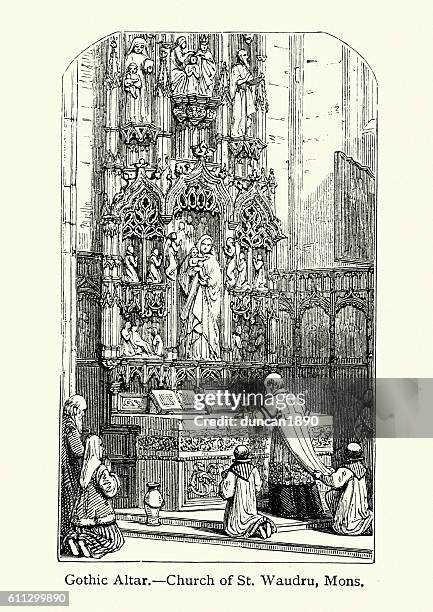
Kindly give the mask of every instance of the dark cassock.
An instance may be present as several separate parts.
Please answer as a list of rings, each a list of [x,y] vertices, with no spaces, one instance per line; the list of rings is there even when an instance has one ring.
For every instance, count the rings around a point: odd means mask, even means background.
[[[262,484],[258,470],[251,462],[248,448],[244,446],[237,446],[234,451],[235,462],[224,472],[219,491],[221,498],[227,501],[224,517],[224,530],[229,536],[245,538],[254,537],[268,538],[277,531],[275,524],[267,517],[258,513],[257,508],[256,494],[260,491]]]

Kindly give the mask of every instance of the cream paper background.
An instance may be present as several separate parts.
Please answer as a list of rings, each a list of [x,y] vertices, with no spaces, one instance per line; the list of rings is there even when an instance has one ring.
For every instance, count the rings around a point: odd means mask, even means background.
[[[159,577],[175,572],[188,576],[211,573],[216,577],[230,573],[259,574],[266,566],[211,565],[167,565],[59,564],[56,560],[58,441],[58,403],[61,350],[60,333],[60,180],[61,76],[68,63],[94,41],[116,30],[158,30],[325,31],[336,35],[359,51],[373,67],[379,80],[378,334],[377,339],[377,375],[385,377],[428,377],[433,374],[432,291],[432,146],[433,124],[431,10],[428,2],[332,2],[220,1],[214,2],[101,2],[97,1],[3,3],[1,46],[1,228],[1,361],[1,419],[0,590],[65,589],[64,576],[67,572],[114,575],[118,572]],[[128,612],[137,610],[218,612],[224,610],[296,609],[302,612],[340,612],[381,609],[430,610],[432,521],[432,440],[378,440],[376,487],[376,563],[372,565],[266,565],[267,574],[316,576],[320,582],[324,574],[361,577],[364,589],[322,587],[316,590],[297,587],[236,587],[104,587],[70,588],[71,609]]]

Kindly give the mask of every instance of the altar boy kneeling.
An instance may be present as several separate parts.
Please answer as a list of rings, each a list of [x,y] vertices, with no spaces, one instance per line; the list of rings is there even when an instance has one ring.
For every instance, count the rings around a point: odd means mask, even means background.
[[[257,512],[256,493],[260,491],[262,484],[258,469],[252,465],[248,448],[240,444],[234,450],[234,463],[222,475],[223,479],[220,484],[220,496],[227,501],[224,517],[224,530],[229,536],[245,538],[254,537],[268,538],[277,531],[275,524],[268,518]]]
[[[331,488],[326,494],[326,500],[333,516],[333,530],[340,535],[369,535],[372,530],[373,514],[368,505],[366,482],[365,478],[366,470],[364,463],[362,449],[358,443],[350,443],[347,447],[345,453],[345,460],[342,466],[327,477],[316,472],[315,477]]]

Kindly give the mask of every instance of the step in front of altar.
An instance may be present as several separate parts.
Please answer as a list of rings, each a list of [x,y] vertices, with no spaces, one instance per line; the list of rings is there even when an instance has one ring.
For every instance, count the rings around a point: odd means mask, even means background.
[[[118,523],[125,537],[177,543],[212,545],[288,554],[313,555],[330,559],[342,558],[359,562],[371,562],[373,558],[373,537],[346,537],[307,528],[286,532],[278,530],[268,541],[257,538],[232,538],[223,533],[208,526],[194,527],[190,525],[163,523],[159,526],[148,526],[139,520],[123,520],[122,516],[123,510],[118,515]],[[284,555],[278,555],[274,561],[284,560]],[[179,518],[166,516],[162,520]],[[198,519],[190,519],[191,522]]]
[[[204,511],[161,512],[160,517],[161,525],[165,525],[187,527],[198,529],[207,529],[223,532],[223,511],[219,510],[206,510]],[[269,516],[276,525],[278,533],[308,529],[326,529],[332,522],[330,518],[301,520],[283,518],[281,517],[275,517],[263,512],[264,516]],[[130,509],[120,509],[116,510],[116,515],[118,520],[124,521],[146,525],[146,515],[143,509],[139,508],[132,508]]]

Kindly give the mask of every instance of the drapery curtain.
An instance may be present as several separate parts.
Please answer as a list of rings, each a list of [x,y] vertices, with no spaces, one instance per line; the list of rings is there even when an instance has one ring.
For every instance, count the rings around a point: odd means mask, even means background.
[[[287,412],[285,410],[285,415],[288,414],[292,416],[292,426],[279,426],[280,432],[291,450],[305,469],[312,474],[319,471],[322,475],[330,475],[333,471],[326,467],[316,453],[312,443],[308,426],[295,424],[295,417],[304,416],[301,408],[288,407]]]
[[[277,425],[280,432],[290,449],[299,461],[302,466],[310,473],[319,472],[323,475],[330,475],[333,471],[323,464],[323,463],[316,453],[311,440],[309,429],[305,424],[296,425],[296,417],[305,417],[301,406],[285,406],[283,411],[279,411],[273,406],[268,405],[265,410],[272,418],[282,418],[290,422],[290,416],[292,417],[291,421],[293,425]],[[279,395],[283,392],[279,390]]]

